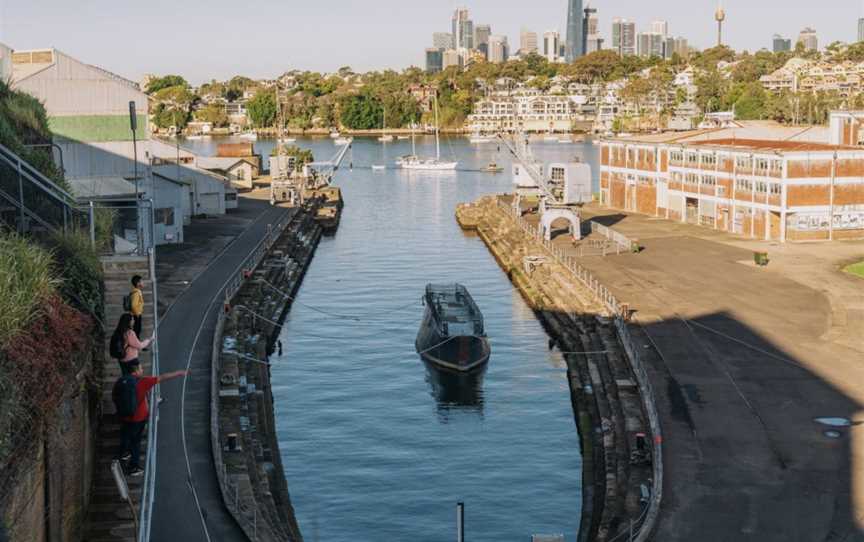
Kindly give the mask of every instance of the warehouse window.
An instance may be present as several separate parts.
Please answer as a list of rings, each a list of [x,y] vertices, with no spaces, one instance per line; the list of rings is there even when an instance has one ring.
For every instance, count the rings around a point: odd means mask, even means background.
[[[170,207],[168,208],[160,208],[155,210],[155,223],[160,224],[167,226],[174,226],[174,208]]]

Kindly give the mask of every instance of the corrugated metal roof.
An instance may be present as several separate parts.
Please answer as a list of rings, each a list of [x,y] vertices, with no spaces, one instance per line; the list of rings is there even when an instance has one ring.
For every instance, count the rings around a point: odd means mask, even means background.
[[[134,198],[135,194],[135,184],[119,176],[105,176],[103,177],[97,177],[68,179],[67,181],[75,197],[84,199],[91,198],[114,198],[127,196]]]

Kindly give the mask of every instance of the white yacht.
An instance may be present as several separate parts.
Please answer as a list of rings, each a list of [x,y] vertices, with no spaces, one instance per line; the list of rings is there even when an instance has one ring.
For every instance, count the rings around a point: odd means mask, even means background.
[[[459,162],[451,161],[442,161],[440,154],[440,131],[438,117],[437,92],[434,99],[435,127],[436,151],[436,158],[421,158],[416,155],[416,149],[412,124],[412,155],[403,158],[397,162],[401,168],[411,170],[431,170],[438,171],[455,170]]]
[[[257,133],[253,132],[249,131],[251,132],[245,132],[239,135],[239,138],[254,141],[258,139]]]

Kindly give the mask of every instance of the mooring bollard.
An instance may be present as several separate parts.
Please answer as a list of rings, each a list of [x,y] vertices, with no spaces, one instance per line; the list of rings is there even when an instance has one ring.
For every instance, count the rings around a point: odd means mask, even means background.
[[[464,542],[464,503],[460,501],[461,502],[457,502],[457,542]]]

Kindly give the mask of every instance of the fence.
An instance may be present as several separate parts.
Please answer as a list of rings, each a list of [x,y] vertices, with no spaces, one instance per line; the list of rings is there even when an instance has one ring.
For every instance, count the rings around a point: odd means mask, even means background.
[[[620,253],[620,251],[630,252],[634,251],[634,247],[638,247],[636,240],[631,240],[626,236],[604,225],[592,220],[590,223],[592,233],[597,233],[602,236],[611,241],[616,245],[616,253]]]
[[[542,245],[560,265],[564,267],[600,301],[613,318],[613,322],[640,390],[640,395],[654,440],[652,448],[652,462],[653,476],[650,500],[637,522],[628,534],[627,540],[641,542],[648,540],[656,524],[662,499],[663,459],[662,452],[662,433],[653,388],[639,350],[635,346],[626,322],[629,315],[629,306],[620,302],[592,273],[580,265],[561,248],[555,246],[543,236],[542,231],[527,223],[519,211],[499,199],[497,202],[500,209],[513,218],[518,227],[527,235]],[[626,540],[616,536],[613,540]]]
[[[154,202],[149,199],[137,201],[132,198],[111,201],[111,203],[96,203],[92,201],[84,208],[89,215],[89,235],[92,244],[100,255],[148,254],[148,249],[154,246],[156,237]]]
[[[219,417],[220,408],[219,397],[222,345],[222,337],[226,316],[225,310],[220,310],[214,335],[211,366],[211,445],[217,477],[223,501],[230,512],[250,540],[257,540],[258,524],[258,511],[254,499],[246,499],[240,495],[239,486],[231,481],[222,457],[222,440],[220,432]],[[287,214],[278,220],[276,224],[268,226],[268,232],[229,279],[224,288],[225,303],[228,304],[240,289],[250,272],[256,268],[296,215]]]
[[[37,233],[41,231],[52,232],[59,231],[66,232],[74,230],[86,231],[88,224],[88,214],[80,209],[72,196],[6,147],[0,144],[0,219],[16,229],[19,233]]]

